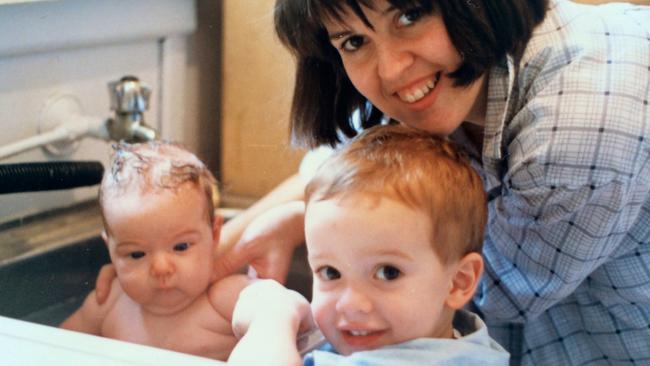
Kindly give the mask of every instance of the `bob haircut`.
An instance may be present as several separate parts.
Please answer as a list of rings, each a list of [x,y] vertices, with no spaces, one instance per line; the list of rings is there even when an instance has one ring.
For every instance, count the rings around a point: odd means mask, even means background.
[[[190,183],[196,188],[203,192],[206,203],[207,217],[211,226],[215,216],[214,209],[218,206],[219,196],[217,188],[217,182],[214,176],[209,170],[199,159],[180,144],[167,141],[156,141],[151,142],[131,144],[121,142],[113,145],[114,152],[111,161],[111,169],[106,171],[102,180],[99,191],[99,201],[106,229],[110,230],[103,216],[103,206],[104,200],[117,198],[128,192],[137,192],[144,194],[166,190],[174,191],[186,183]]]
[[[372,28],[361,6],[372,8],[376,0],[277,0],[274,14],[276,31],[281,41],[295,55],[297,63],[296,78],[291,113],[291,127],[292,141],[297,144],[310,147],[326,144],[334,146],[341,141],[341,133],[350,138],[358,133],[352,118],[354,111],[359,111],[360,127],[365,128],[381,123],[384,115],[356,90],[348,78],[337,50],[332,46],[323,23],[324,19],[342,20],[342,15],[346,9],[351,9],[368,27]],[[457,86],[466,86],[470,84],[503,59],[506,54],[516,54],[523,51],[534,29],[544,18],[548,5],[548,0],[386,0],[402,12],[416,8],[428,14],[439,14],[443,20],[452,43],[465,60],[460,68],[451,74]]]
[[[332,199],[355,199],[360,196],[378,200],[392,199],[427,215],[432,223],[431,246],[443,263],[448,264],[471,252],[481,253],[487,216],[487,203],[482,181],[477,172],[471,167],[469,160],[455,144],[443,138],[430,135],[406,126],[393,124],[374,126],[364,131],[324,163],[306,187],[305,200],[308,211],[310,202]]]

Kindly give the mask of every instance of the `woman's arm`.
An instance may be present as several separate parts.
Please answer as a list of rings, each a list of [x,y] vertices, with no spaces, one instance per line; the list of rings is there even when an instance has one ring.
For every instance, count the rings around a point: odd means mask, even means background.
[[[276,279],[282,283],[285,279],[293,250],[304,241],[303,223],[304,207],[301,203],[304,195],[305,181],[300,175],[296,174],[290,177],[245,211],[226,223],[222,229],[220,242],[217,248],[217,258],[215,268],[215,278],[221,278],[233,273],[250,264],[260,277]],[[286,205],[290,200],[295,202]]]
[[[270,192],[244,211],[232,219],[225,223],[222,229],[220,243],[217,250],[218,254],[225,253],[231,250],[239,240],[246,227],[257,217],[268,210],[274,207],[287,202],[295,200],[302,200],[304,193],[305,183],[303,178],[298,174],[294,174],[281,183]]]

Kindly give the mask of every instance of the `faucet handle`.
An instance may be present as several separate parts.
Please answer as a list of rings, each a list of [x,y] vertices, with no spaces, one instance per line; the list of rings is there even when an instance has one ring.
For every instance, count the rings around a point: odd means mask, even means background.
[[[151,90],[148,86],[141,84],[138,78],[134,76],[124,76],[118,81],[109,82],[108,84],[111,100],[111,110],[113,110],[117,113],[141,113],[148,109]]]

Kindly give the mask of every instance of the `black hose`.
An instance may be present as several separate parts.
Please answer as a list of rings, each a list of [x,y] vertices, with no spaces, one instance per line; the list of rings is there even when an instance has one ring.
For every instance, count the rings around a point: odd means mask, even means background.
[[[6,164],[0,165],[0,194],[24,192],[29,192],[66,189],[95,185],[101,182],[104,169],[101,163],[97,161],[73,161],[71,162],[49,162]]]

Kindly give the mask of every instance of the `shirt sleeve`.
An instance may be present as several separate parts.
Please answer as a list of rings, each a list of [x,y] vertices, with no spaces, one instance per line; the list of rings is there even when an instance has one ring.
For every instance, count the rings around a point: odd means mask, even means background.
[[[513,93],[508,96],[507,121],[498,131],[504,140],[494,145],[503,155],[494,158],[494,169],[483,174],[496,184],[489,188],[489,215],[484,246],[486,264],[485,273],[474,299],[477,306],[487,316],[510,322],[521,322],[538,315],[569,296],[610,261],[633,252],[648,237],[634,237],[647,223],[646,203],[649,199],[650,179],[648,133],[650,126],[650,72],[650,44],[629,35],[642,34],[648,23],[635,22],[631,15],[648,16],[635,8],[617,18],[583,17],[581,13],[562,13],[568,19],[558,18],[558,11],[537,34],[520,64]],[[630,269],[630,273],[648,278],[648,267]]]
[[[578,187],[546,186],[524,190],[509,186],[505,195],[496,198],[490,202],[489,231],[485,242],[486,272],[476,297],[477,305],[486,313],[508,321],[522,321],[529,317],[534,317],[568,296],[596,269],[609,259],[625,253],[631,249],[620,245],[636,221],[644,198],[631,188],[636,182],[613,180],[600,186],[587,185]]]

